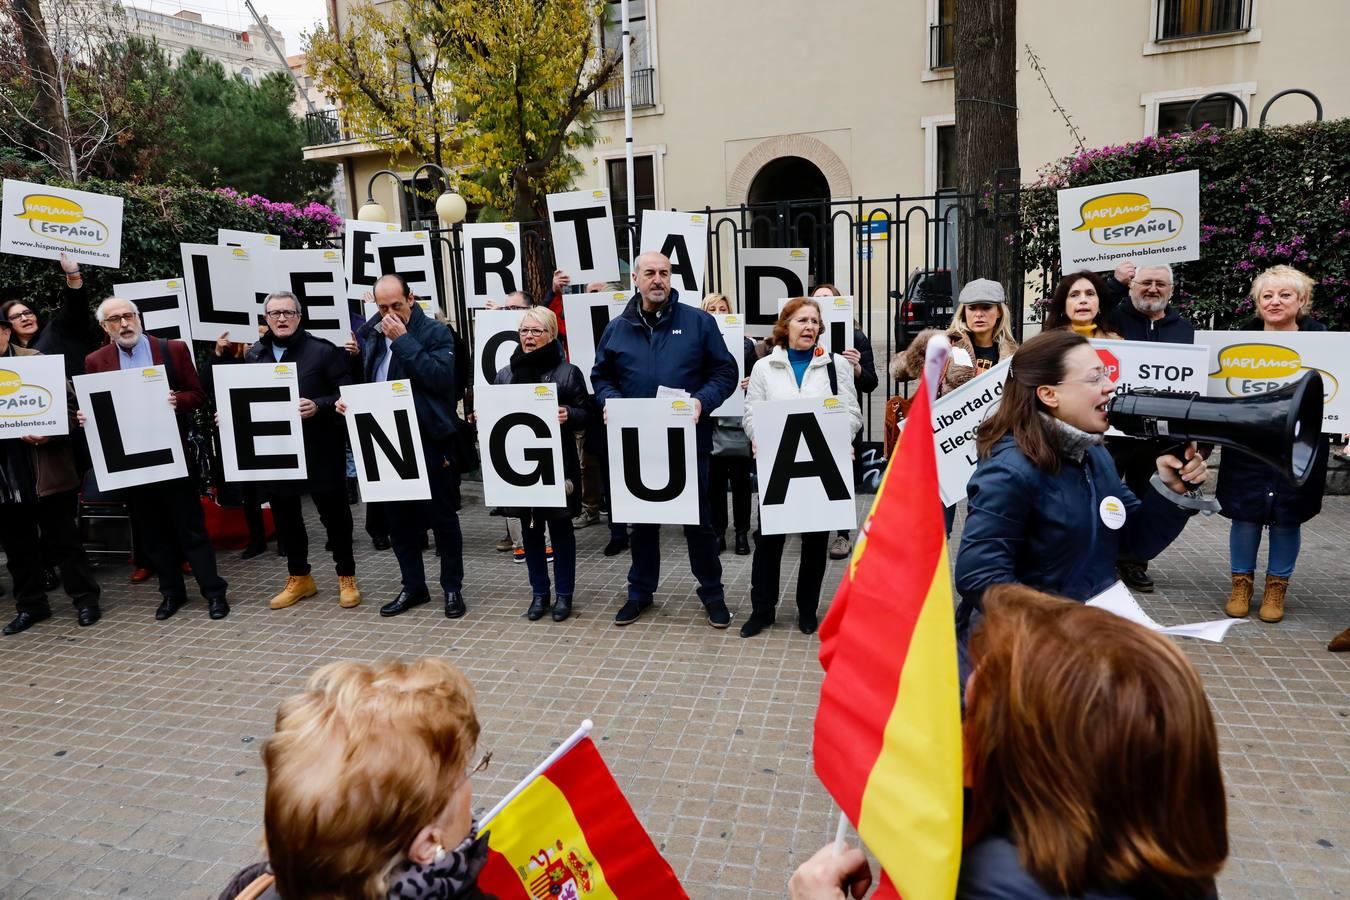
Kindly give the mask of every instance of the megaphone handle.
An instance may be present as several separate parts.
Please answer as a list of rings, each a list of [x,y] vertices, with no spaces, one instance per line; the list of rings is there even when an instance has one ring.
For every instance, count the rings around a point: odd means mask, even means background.
[[[1201,486],[1191,487],[1182,496],[1187,502],[1179,504],[1187,508],[1196,509],[1203,515],[1209,517],[1222,510],[1216,497],[1209,497],[1204,494]],[[1172,455],[1184,461],[1187,444],[1173,442],[1167,445],[1159,452],[1157,456]],[[1197,452],[1203,452],[1198,447]]]

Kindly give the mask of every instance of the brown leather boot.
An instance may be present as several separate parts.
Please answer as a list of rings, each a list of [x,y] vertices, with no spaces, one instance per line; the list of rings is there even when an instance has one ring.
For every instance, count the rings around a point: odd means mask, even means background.
[[[1328,650],[1335,652],[1339,652],[1350,651],[1350,627],[1342,632],[1331,640],[1328,646]]]
[[[1238,573],[1231,573],[1232,589],[1224,611],[1229,617],[1240,618],[1248,616],[1250,604],[1254,588],[1254,578],[1252,574]]]
[[[289,576],[282,591],[272,598],[269,604],[271,609],[276,610],[287,608],[300,600],[316,595],[318,590],[311,574],[300,576]]]
[[[343,608],[352,608],[360,604],[362,596],[354,576],[339,576],[339,605]]]
[[[1258,614],[1259,618],[1266,623],[1277,623],[1282,620],[1284,613],[1285,596],[1289,583],[1288,579],[1267,575],[1262,602]]]

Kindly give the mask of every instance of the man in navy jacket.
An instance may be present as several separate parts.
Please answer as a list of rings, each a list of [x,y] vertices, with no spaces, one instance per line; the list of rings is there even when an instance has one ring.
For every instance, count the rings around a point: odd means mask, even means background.
[[[598,342],[592,382],[597,399],[602,406],[611,398],[653,398],[661,386],[687,391],[695,406],[700,523],[684,526],[692,571],[699,583],[698,593],[713,627],[726,628],[730,622],[721,578],[722,570],[711,524],[708,494],[708,461],[711,451],[712,412],[729,397],[737,385],[737,367],[712,317],[698,308],[681,303],[670,286],[671,260],[657,252],[640,254],[635,265],[636,294],[623,313],[608,324]],[[660,576],[659,524],[632,525],[631,548],[632,555],[627,600],[616,615],[616,625],[630,625],[650,604]]]

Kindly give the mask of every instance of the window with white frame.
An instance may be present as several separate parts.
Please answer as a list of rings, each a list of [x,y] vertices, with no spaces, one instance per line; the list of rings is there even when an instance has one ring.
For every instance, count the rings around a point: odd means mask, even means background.
[[[1231,97],[1236,97],[1250,113],[1257,86],[1254,82],[1187,88],[1141,95],[1140,102],[1144,109],[1143,131],[1145,135],[1162,135],[1186,130],[1187,118],[1194,104],[1195,110],[1192,120],[1192,128],[1199,129],[1204,122],[1216,128],[1229,128],[1243,124],[1243,116]]]
[[[627,0],[631,41],[629,48],[631,79],[631,102],[635,109],[656,106],[656,94],[654,52],[648,6],[649,0]],[[622,51],[621,0],[606,0],[600,38],[602,50]],[[596,92],[595,97],[596,107],[600,112],[623,109],[623,89],[620,83]]]
[[[1156,16],[1154,39],[1159,42],[1190,39],[1245,32],[1251,30],[1253,0],[1156,0]]]

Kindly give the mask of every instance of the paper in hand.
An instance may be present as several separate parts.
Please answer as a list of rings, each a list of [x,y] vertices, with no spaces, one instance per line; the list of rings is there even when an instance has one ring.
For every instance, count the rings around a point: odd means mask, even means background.
[[[1111,587],[1087,601],[1087,605],[1103,609],[1150,629],[1164,634],[1191,637],[1221,643],[1230,627],[1247,620],[1230,618],[1164,627],[1152,619],[1139,605],[1137,601],[1121,581],[1117,581]]]

